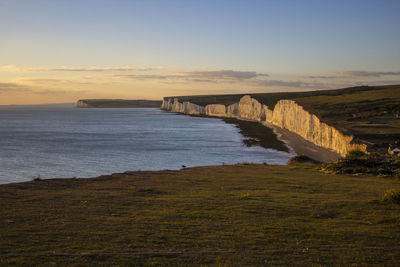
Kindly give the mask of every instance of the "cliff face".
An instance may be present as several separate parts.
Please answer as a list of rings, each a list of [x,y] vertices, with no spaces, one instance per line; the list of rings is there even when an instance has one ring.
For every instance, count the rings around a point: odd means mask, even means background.
[[[85,108],[89,107],[89,106],[86,101],[82,100],[81,100],[77,101],[76,107],[77,106],[79,108]]]
[[[226,109],[225,105],[217,104],[210,104],[205,106],[205,115],[210,116],[215,116],[226,117]]]
[[[180,103],[177,98],[170,98],[168,99],[164,99],[161,105],[161,109],[169,111],[174,112],[182,113],[190,115],[205,115],[205,107],[200,106],[189,102],[187,101]]]
[[[263,111],[263,109],[262,104],[261,104],[256,100],[252,98],[249,96],[243,96],[240,100],[238,106],[238,117],[253,120],[260,121],[264,121],[265,119],[265,113],[261,111]]]
[[[353,141],[354,137],[345,135],[335,128],[320,121],[318,117],[305,110],[293,100],[280,100],[275,106],[272,111],[269,107],[260,103],[249,96],[243,96],[238,103],[227,106],[219,104],[211,104],[204,107],[187,102],[180,103],[177,98],[173,99],[164,99],[161,108],[169,111],[187,114],[214,116],[223,117],[231,117],[252,120],[261,122],[265,121],[277,126],[295,133],[307,140],[319,146],[334,150],[343,156],[347,154],[350,150],[355,149],[366,151],[366,145],[362,144],[357,144]]]
[[[273,111],[266,111],[266,121],[275,125],[293,132],[299,135],[305,139],[319,146],[331,149],[343,156],[347,154],[350,150],[355,149],[366,151],[366,145],[362,144],[357,144],[353,142],[354,137],[345,135],[335,128],[320,121],[318,117],[305,110],[293,100],[280,100],[276,105]]]

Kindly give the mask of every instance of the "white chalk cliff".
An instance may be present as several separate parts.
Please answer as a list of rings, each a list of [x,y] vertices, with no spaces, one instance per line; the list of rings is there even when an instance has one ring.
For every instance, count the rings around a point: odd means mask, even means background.
[[[305,110],[293,100],[282,100],[278,101],[273,110],[247,95],[241,98],[239,102],[227,106],[220,104],[209,104],[204,107],[188,102],[180,103],[177,98],[165,98],[160,108],[168,111],[194,115],[201,115],[223,117],[231,117],[241,119],[245,119],[262,122],[268,122],[274,125],[288,130],[297,134],[316,145],[333,150],[343,156],[347,154],[350,150],[358,149],[366,152],[366,145],[362,144],[358,144],[354,142],[354,137],[350,135],[345,135],[335,128],[323,122],[316,116]]]

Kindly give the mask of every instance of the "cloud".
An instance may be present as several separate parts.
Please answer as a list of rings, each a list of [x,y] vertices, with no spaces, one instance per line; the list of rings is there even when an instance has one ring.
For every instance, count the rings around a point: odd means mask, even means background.
[[[113,75],[113,77],[122,78],[124,78],[136,80],[161,80],[177,78],[181,78],[181,76],[173,75],[160,75],[156,74],[152,75],[153,74],[145,75],[137,75],[133,74],[131,75]]]
[[[24,93],[38,95],[57,96],[61,95],[82,94],[87,93],[87,91],[83,90],[57,90],[38,88],[33,87],[22,84],[14,83],[0,83],[0,94],[5,93]]]
[[[52,68],[30,67],[25,67],[13,65],[7,65],[5,66],[1,66],[0,68],[5,71],[15,72],[32,71],[38,71],[43,72],[47,71],[52,72],[110,72],[114,71],[118,72],[127,71],[151,71],[154,69],[153,68],[131,67],[132,66],[112,67],[94,67],[78,68],[66,67]],[[154,68],[157,69],[159,68]]]
[[[336,76],[313,76],[309,75],[311,76],[305,76],[305,78],[316,79],[335,79],[340,77]]]
[[[78,68],[70,68],[66,67],[56,68],[31,68],[28,70],[39,71],[49,71],[70,72],[96,72],[117,71],[150,71],[153,69],[151,68],[140,68],[134,67],[127,66],[123,67],[98,67]]]
[[[64,79],[47,78],[33,78],[31,79],[23,79],[24,81],[36,83],[59,83],[69,81]]]
[[[30,83],[33,83],[34,85],[53,84],[51,85],[58,84],[76,84],[83,85],[92,84],[94,80],[95,81],[99,81],[99,78],[95,79],[91,79],[93,80],[90,82],[86,81],[89,79],[85,79],[85,81],[74,80],[69,79],[65,79],[47,78],[31,78],[27,79],[22,79],[22,81]]]
[[[372,81],[367,83],[367,85],[373,86],[386,85],[398,85],[400,84],[400,80],[378,80],[376,81]]]
[[[54,90],[46,89],[43,89],[39,90],[31,91],[32,94],[39,95],[53,96],[68,95],[78,95],[85,94],[89,91],[83,90],[73,90],[75,91],[67,90]]]
[[[334,83],[332,82],[321,82],[313,81],[309,82],[300,80],[293,81],[275,80],[257,80],[252,83],[259,86],[272,87],[284,87],[288,88],[309,89],[311,90],[316,89],[336,89],[357,86],[372,86],[387,85],[400,84],[400,80],[371,80],[367,82],[365,81],[338,81]]]
[[[322,76],[315,76],[309,75],[311,76],[305,76],[306,78],[315,79],[328,79],[349,78],[379,78],[383,76],[400,76],[400,71],[398,72],[391,72],[373,71],[369,71],[351,70],[353,71],[348,71],[338,72],[332,75]]]
[[[1,93],[12,92],[27,92],[32,90],[28,87],[27,86],[14,83],[0,83],[0,95]]]
[[[233,83],[244,82],[259,79],[270,76],[268,74],[256,72],[257,71],[242,71],[226,69],[218,70],[207,69],[187,70],[179,68],[158,67],[150,68],[135,68],[130,66],[120,67],[99,67],[77,68],[62,67],[58,68],[40,68],[22,67],[14,65],[9,65],[0,67],[3,70],[12,71],[60,72],[90,72],[94,75],[90,76],[81,77],[70,80],[42,77],[38,78],[24,78],[25,82],[39,85],[44,84],[71,83],[79,83],[79,80],[83,79],[93,84],[93,80],[97,83],[99,79],[113,81],[109,78],[120,79],[125,79],[147,81],[157,81],[168,84],[179,83],[225,83],[229,84]],[[129,72],[127,73],[113,73],[109,75],[95,75],[96,72],[122,72],[120,71]],[[135,71],[140,71],[143,73],[135,73]],[[129,73],[131,71],[134,73]]]
[[[25,68],[23,67],[18,66],[14,65],[3,65],[5,66],[0,66],[0,70],[1,70],[9,72],[20,72],[25,70]]]
[[[391,76],[396,76],[400,75],[400,72],[387,72],[369,71],[346,71],[338,74],[339,76],[344,77],[352,77],[350,78],[359,77],[372,77]]]
[[[245,80],[261,76],[268,76],[268,74],[256,73],[258,72],[250,71],[245,71],[223,70],[216,70],[214,71],[187,71],[183,73],[187,75],[187,76],[196,78],[207,79],[228,79],[241,80]]]
[[[299,80],[294,81],[274,80],[258,80],[253,83],[259,86],[274,87],[283,87],[304,88],[317,88],[332,87],[333,84],[314,82],[306,82]]]
[[[180,82],[184,81],[185,82],[209,83],[230,82],[238,82],[252,79],[258,77],[265,77],[269,74],[258,73],[253,71],[245,71],[223,70],[213,70],[211,71],[190,71],[176,72],[172,74],[159,74],[139,75],[135,74],[119,75],[114,75],[113,77],[130,79],[139,80],[162,80],[166,82],[172,82],[170,81]]]

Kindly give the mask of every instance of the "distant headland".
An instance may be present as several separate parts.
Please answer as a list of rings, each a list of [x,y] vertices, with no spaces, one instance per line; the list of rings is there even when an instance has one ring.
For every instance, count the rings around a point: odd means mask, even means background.
[[[76,106],[79,108],[139,108],[160,107],[162,103],[162,101],[152,100],[132,100],[112,99],[83,99],[77,101]]]

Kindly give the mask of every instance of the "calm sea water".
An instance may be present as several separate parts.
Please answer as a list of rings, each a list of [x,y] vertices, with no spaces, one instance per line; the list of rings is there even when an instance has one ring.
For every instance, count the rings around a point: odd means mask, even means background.
[[[147,170],[180,169],[182,165],[193,166],[227,164],[246,162],[277,164],[285,164],[291,156],[287,153],[256,147],[245,147],[237,128],[218,119],[194,117],[169,113],[153,108],[123,109],[80,109],[72,107],[42,107],[0,107],[0,183],[6,183],[30,180],[40,174],[41,178],[74,177],[89,177],[131,170]]]

